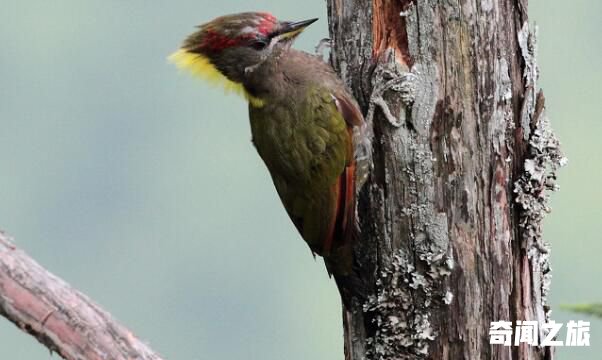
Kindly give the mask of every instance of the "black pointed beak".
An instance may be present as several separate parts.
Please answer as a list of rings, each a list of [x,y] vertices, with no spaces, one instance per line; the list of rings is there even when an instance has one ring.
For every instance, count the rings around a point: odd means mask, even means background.
[[[283,36],[281,37],[285,38],[294,38],[299,34],[307,27],[311,24],[318,20],[318,17],[313,19],[306,20],[295,22],[286,22],[282,23],[280,28],[275,35]]]

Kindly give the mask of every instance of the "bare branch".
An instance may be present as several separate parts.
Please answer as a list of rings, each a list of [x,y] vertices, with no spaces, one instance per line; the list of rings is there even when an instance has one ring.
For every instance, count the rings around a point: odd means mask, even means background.
[[[158,360],[162,359],[144,343],[134,336],[132,332],[116,322],[111,315],[92,302],[89,298],[46,270],[21,250],[16,248],[6,235],[0,232],[0,314],[34,337],[51,351],[55,352],[65,359],[121,359]]]

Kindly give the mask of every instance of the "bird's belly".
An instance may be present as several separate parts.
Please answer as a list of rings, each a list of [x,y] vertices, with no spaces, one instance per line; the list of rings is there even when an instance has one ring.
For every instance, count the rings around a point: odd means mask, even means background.
[[[336,149],[327,144],[332,136],[326,129],[305,124],[288,124],[283,121],[261,121],[264,123],[253,126],[253,142],[259,154],[264,161],[271,174],[279,176],[288,183],[301,185],[310,183],[316,186],[320,184],[328,186],[334,183],[339,175],[343,170],[343,163],[336,155]]]
[[[332,231],[339,197],[339,179],[345,171],[349,141],[346,124],[333,105],[327,101],[307,101],[302,105],[295,108],[269,105],[259,109],[251,107],[250,113],[251,127],[254,145],[269,170],[278,193],[288,213],[305,240],[315,252],[320,253],[323,243]]]

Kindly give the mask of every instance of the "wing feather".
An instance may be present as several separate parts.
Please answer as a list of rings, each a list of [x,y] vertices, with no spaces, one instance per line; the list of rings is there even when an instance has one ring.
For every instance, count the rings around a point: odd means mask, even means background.
[[[364,120],[357,104],[347,94],[332,94],[334,101],[339,112],[345,121],[347,126],[347,132],[349,139],[348,144],[346,165],[337,182],[337,205],[333,208],[337,209],[337,215],[331,220],[334,221],[333,227],[332,238],[325,241],[323,250],[325,254],[329,254],[333,247],[339,247],[351,241],[354,234],[357,230],[356,223],[356,181],[355,136],[355,128],[360,128],[364,126]]]

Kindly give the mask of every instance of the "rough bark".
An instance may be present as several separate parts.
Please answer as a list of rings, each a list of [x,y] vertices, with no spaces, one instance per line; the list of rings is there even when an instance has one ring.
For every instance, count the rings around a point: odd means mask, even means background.
[[[47,271],[12,244],[6,236],[0,232],[0,315],[5,317],[21,329],[33,336],[50,350],[55,352],[65,359],[76,360],[91,360],[100,359],[123,360],[135,359],[142,360],[161,360],[160,356],[153,352],[149,347],[134,336],[132,332],[120,325],[105,311],[95,304],[87,297],[74,289],[62,280]]]
[[[328,0],[330,32],[333,43],[331,61],[363,107],[374,133],[373,148],[374,164],[368,181],[361,192],[358,207],[362,235],[354,250],[359,290],[341,295],[365,293],[365,299],[359,296],[344,299],[345,359],[552,359],[550,349],[530,346],[507,347],[488,344],[491,321],[548,320],[546,295],[549,284],[548,246],[541,238],[541,220],[547,209],[547,190],[554,189],[555,170],[564,161],[545,115],[543,94],[537,91],[536,39],[527,22],[527,0],[471,0],[449,1],[421,0]]]

